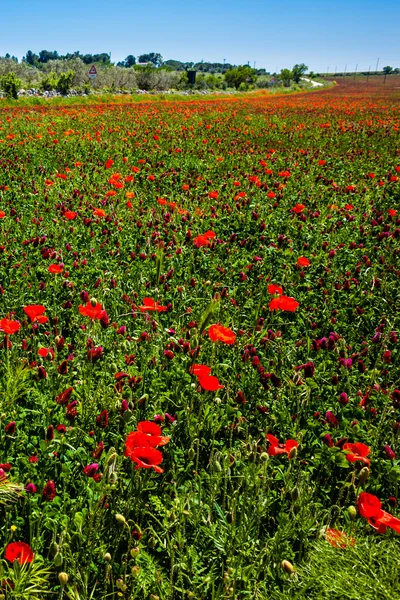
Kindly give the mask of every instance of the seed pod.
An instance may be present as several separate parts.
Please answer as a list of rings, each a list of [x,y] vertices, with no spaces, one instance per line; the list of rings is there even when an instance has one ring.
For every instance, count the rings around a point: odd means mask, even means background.
[[[347,510],[348,510],[348,513],[351,519],[354,520],[357,516],[357,511],[355,507],[356,506],[349,506]]]
[[[126,520],[124,516],[121,514],[116,514],[115,517],[118,523],[122,524],[126,524]]]
[[[63,558],[62,554],[58,552],[55,556],[54,559],[54,564],[56,567],[60,567],[61,566],[63,562]]]
[[[138,575],[140,571],[140,567],[136,565],[131,568],[131,573],[133,576],[137,576]]]
[[[361,484],[365,483],[368,479],[370,474],[370,471],[368,467],[363,467],[360,472],[359,475],[359,480],[360,484]]]
[[[50,544],[49,551],[52,556],[54,556],[59,552],[59,548],[58,544],[54,541]]]
[[[282,569],[291,575],[294,573],[294,569],[293,564],[286,560],[283,560],[281,564]]]
[[[214,461],[214,465],[217,471],[221,472],[222,471],[222,467],[218,460],[215,459]]]
[[[110,561],[111,563],[112,558],[110,553],[106,553],[104,556],[104,560],[109,563]]]
[[[300,493],[298,488],[296,485],[291,491],[291,498],[293,502],[295,502],[299,499]]]
[[[63,572],[61,572],[58,574],[58,578],[61,585],[64,586],[68,583],[69,578],[67,573]]]
[[[136,558],[140,550],[138,547],[134,547],[136,548],[131,548],[130,553],[132,557],[132,558]]]
[[[269,456],[266,452],[262,452],[260,456],[260,460],[266,462],[269,460]]]

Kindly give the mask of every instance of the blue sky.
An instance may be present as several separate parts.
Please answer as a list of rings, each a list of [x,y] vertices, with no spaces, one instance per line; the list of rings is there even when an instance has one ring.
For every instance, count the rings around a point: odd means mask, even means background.
[[[336,0],[329,2],[322,0],[203,0],[199,2],[176,0],[142,0],[96,0],[0,0],[1,35],[0,40],[0,56],[8,52],[21,58],[29,49],[36,53],[43,49],[54,50],[64,53],[78,50],[82,53],[112,52],[112,61],[122,60],[129,54],[137,55],[147,52],[160,52],[165,60],[173,58],[184,61],[228,62],[238,64],[250,63],[272,72],[285,67],[291,68],[296,62],[303,62],[316,72],[336,69],[354,71],[358,62],[358,70],[375,69],[378,56],[380,69],[387,64],[400,68],[400,0]]]

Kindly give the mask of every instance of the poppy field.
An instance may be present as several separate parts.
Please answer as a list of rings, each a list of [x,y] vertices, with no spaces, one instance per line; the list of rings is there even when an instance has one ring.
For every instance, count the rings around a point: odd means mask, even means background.
[[[94,600],[109,598],[167,600],[330,598],[396,599],[400,594],[398,555],[400,547],[400,412],[400,80],[395,75],[387,80],[345,81],[321,91],[280,96],[259,93],[223,98],[159,100],[39,105],[0,103],[0,598]]]

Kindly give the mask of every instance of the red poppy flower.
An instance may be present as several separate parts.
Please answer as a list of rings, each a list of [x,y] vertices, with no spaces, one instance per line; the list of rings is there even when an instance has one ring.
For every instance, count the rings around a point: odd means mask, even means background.
[[[163,312],[167,311],[167,307],[159,305],[158,301],[154,301],[153,299],[149,298],[144,298],[143,301],[143,306],[139,307],[139,308],[141,312],[152,311]]]
[[[231,329],[224,327],[220,325],[215,324],[210,326],[208,333],[210,338],[213,342],[220,341],[226,344],[230,345],[235,343],[236,337],[234,333]]]
[[[5,217],[6,215],[6,213],[0,210],[0,217],[1,219]]]
[[[96,208],[93,212],[93,216],[101,218],[105,216],[106,214],[105,210],[103,209]]]
[[[46,308],[42,305],[29,305],[31,306],[26,306],[24,307],[24,311],[28,316],[29,318],[32,323],[37,321],[38,322],[43,324],[47,322],[48,321],[48,317],[42,314],[46,311]]]
[[[282,295],[275,298],[271,301],[269,305],[270,311],[277,310],[284,310],[290,312],[295,312],[300,304],[293,298]]]
[[[64,217],[68,220],[73,220],[77,217],[78,213],[73,211],[67,211],[64,213]]]
[[[296,264],[301,267],[306,267],[310,266],[311,263],[310,262],[306,257],[300,256],[302,257],[299,257]]]
[[[149,421],[143,421],[139,422],[137,428],[139,433],[145,435],[148,439],[151,446],[162,446],[167,444],[170,440],[170,438],[162,435],[162,431],[160,426],[153,422]]]
[[[93,320],[101,319],[104,311],[101,304],[100,303],[96,303],[95,307],[90,303],[92,302],[87,302],[85,306],[81,305],[79,307],[79,312],[84,316],[86,316]]]
[[[274,284],[270,284],[267,289],[269,294],[277,294],[281,295],[283,293],[283,289],[278,285]]]
[[[163,469],[158,466],[162,461],[163,459],[161,452],[155,448],[148,446],[150,447],[141,447],[133,448],[131,453],[129,455],[130,459],[137,464],[136,468],[153,468],[158,473],[162,473]]]
[[[54,353],[53,348],[47,348],[43,347],[38,350],[38,355],[42,357],[43,358],[45,358],[50,354],[53,359],[54,357]]]
[[[158,204],[162,205],[166,205],[167,204],[167,200],[163,198],[158,198],[157,200]]]
[[[53,264],[48,267],[49,274],[50,273],[54,274],[58,274],[62,273],[63,269],[63,267],[58,264]]]
[[[394,216],[396,216],[397,212],[397,210],[393,209],[389,209],[388,212],[389,215],[393,217]]]
[[[354,546],[355,542],[354,538],[350,537],[344,532],[331,528],[326,529],[326,540],[334,547],[346,548],[348,546]]]
[[[34,554],[30,546],[24,542],[13,542],[7,545],[5,552],[5,558],[12,563],[16,560],[20,565],[32,562],[34,558]]]
[[[199,384],[204,390],[209,391],[216,391],[225,387],[220,383],[217,377],[210,375],[211,371],[211,368],[205,365],[194,364],[190,369],[190,373],[197,376]]]
[[[211,240],[215,238],[216,236],[215,232],[211,231],[213,230],[209,230],[203,234],[199,235],[193,240],[195,245],[199,246],[199,247],[203,246],[207,246],[210,244]]]
[[[366,445],[360,442],[354,443],[347,443],[343,445],[343,450],[346,451],[346,458],[348,462],[357,462],[359,461],[367,465],[370,465],[370,460],[366,458],[370,452],[370,448]]]
[[[14,333],[18,332],[21,326],[19,322],[17,321],[10,320],[6,318],[4,318],[0,320],[0,330],[2,330],[5,334],[10,335],[14,334]]]
[[[270,434],[266,435],[268,441],[271,443],[267,451],[270,456],[274,456],[280,454],[290,454],[291,450],[299,445],[297,441],[291,439],[286,441],[285,444],[281,444],[277,438]]]
[[[357,502],[360,515],[368,520],[369,524],[373,527],[380,533],[385,533],[387,527],[389,527],[400,533],[400,519],[397,518],[382,510],[380,500],[372,494],[366,492],[362,492],[359,497]]]
[[[296,203],[295,207],[291,207],[293,208],[291,210],[297,214],[300,214],[305,209],[305,205],[303,204]]]
[[[223,389],[224,387],[225,386],[221,385],[217,377],[210,375],[202,375],[198,376],[198,381],[203,390],[210,391],[216,391],[219,389]]]
[[[195,364],[190,369],[190,373],[196,376],[205,376],[210,374],[211,373],[211,369],[210,367],[205,365]]]

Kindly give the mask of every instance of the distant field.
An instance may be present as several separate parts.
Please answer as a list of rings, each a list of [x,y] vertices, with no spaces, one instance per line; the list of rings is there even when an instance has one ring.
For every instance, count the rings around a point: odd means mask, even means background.
[[[328,89],[286,95],[262,93],[203,98],[107,97],[105,102],[85,101],[0,102],[0,467],[1,536],[0,590],[7,599],[255,599],[306,599],[396,600],[399,596],[399,547],[400,309],[400,76],[342,79]]]

